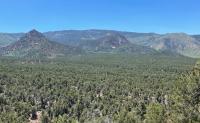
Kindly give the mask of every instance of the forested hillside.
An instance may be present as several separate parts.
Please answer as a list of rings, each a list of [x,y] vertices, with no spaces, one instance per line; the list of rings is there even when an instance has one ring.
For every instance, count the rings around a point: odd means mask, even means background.
[[[103,54],[95,54],[84,56],[76,56],[60,59],[46,59],[34,60],[26,59],[4,58],[0,58],[0,123],[25,123],[39,120],[43,123],[124,123],[145,122],[149,123],[176,122],[180,122],[199,121],[198,104],[199,100],[197,83],[199,78],[198,68],[195,68],[189,77],[182,76],[185,79],[178,80],[182,75],[186,75],[192,70],[195,60],[183,57],[155,56],[142,55],[138,56]]]

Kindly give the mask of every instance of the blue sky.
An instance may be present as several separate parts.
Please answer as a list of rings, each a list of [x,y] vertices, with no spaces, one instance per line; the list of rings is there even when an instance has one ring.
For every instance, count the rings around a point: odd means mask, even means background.
[[[126,31],[141,32],[154,32],[158,33],[179,32],[184,32],[192,34],[200,34],[200,0],[0,0],[0,32],[25,32],[30,30],[34,28],[39,30],[43,32],[48,31],[58,30],[79,29],[109,29]]]

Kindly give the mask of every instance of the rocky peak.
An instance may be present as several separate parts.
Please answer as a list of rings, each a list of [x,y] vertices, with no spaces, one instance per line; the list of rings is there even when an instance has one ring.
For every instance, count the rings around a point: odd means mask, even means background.
[[[24,36],[27,37],[45,37],[43,34],[38,31],[34,29],[30,31]]]
[[[32,30],[27,33],[22,37],[20,39],[18,43],[21,42],[20,44],[23,44],[24,43],[28,45],[39,44],[43,43],[48,42],[48,40],[43,34],[38,31],[34,29]]]

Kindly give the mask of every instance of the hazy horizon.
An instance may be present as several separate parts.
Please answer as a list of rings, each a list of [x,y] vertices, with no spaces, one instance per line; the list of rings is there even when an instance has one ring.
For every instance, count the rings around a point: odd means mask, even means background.
[[[136,33],[151,33],[163,35],[167,34],[182,33],[190,35],[199,35],[200,33],[193,33],[195,34],[184,32],[168,32],[164,33],[152,32],[140,32],[134,31],[120,30],[108,29],[104,28],[106,29],[95,28],[97,29],[93,28],[95,29],[89,29],[91,28],[87,29],[67,29],[53,30],[42,31],[38,29],[34,28],[30,29],[27,29],[27,31],[13,32],[0,32],[1,33],[9,33],[7,34],[12,33],[26,33],[32,30],[36,30],[42,33],[50,32],[63,31],[81,31],[94,30],[111,31],[127,32]]]

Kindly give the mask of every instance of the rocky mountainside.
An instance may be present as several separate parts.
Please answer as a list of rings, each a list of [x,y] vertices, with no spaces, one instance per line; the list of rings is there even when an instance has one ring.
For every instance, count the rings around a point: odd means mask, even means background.
[[[115,49],[120,47],[123,46],[131,44],[124,36],[119,34],[120,33],[109,33],[103,37],[83,41],[82,41],[77,45],[79,46],[86,50],[99,51],[106,51]]]
[[[119,33],[115,32],[110,32],[112,33],[107,33],[104,37],[98,38],[99,39],[89,40],[81,41],[78,46],[85,50],[90,52],[105,53],[121,53],[138,54],[154,54],[158,53],[157,51],[151,48],[145,46],[141,46],[134,44],[133,44],[124,36]]]
[[[59,56],[64,56],[68,54],[77,53],[81,53],[81,50],[77,48],[69,46],[64,45],[56,42],[51,41],[48,39],[41,33],[35,30],[33,30],[27,33],[17,41],[5,47],[1,48],[1,55],[5,56],[9,56],[26,57],[46,57],[53,58]]]
[[[170,51],[176,53],[178,53],[185,56],[192,57],[200,57],[200,41],[197,40],[197,38],[191,36],[184,33],[169,33],[171,34],[167,34],[159,36],[153,36],[146,41],[144,41],[137,44],[142,45],[150,47],[157,50],[164,51]]]

